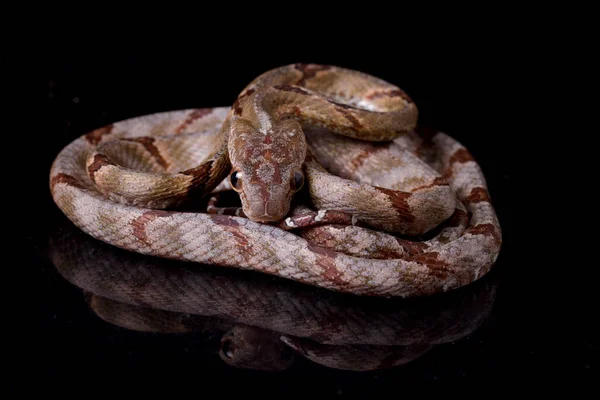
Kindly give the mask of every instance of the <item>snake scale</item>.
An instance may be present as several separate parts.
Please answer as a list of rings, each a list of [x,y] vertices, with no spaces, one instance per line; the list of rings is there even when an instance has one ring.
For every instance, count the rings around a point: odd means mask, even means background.
[[[232,366],[248,369],[277,371],[289,368],[299,356],[331,368],[360,371],[388,368],[408,363],[440,345],[458,341],[479,329],[491,314],[496,298],[497,275],[492,274],[468,287],[436,296],[406,300],[361,297],[338,293],[279,279],[263,274],[245,273],[229,269],[201,265],[189,269],[187,263],[128,252],[97,241],[70,224],[64,223],[50,236],[48,254],[59,273],[69,282],[84,291],[89,307],[104,321],[130,330],[165,334],[184,333],[206,338],[213,337],[216,350],[223,361]]]
[[[502,240],[500,228],[481,169],[467,149],[447,134],[417,126],[418,112],[415,103],[400,88],[368,74],[334,66],[310,64],[293,64],[274,69],[259,76],[243,90],[231,107],[206,108],[165,112],[129,119],[94,130],[69,143],[57,156],[50,171],[50,188],[55,203],[74,224],[93,237],[122,248],[160,257],[254,270],[337,291],[362,295],[413,297],[447,291],[473,282],[488,272],[499,254]],[[203,211],[199,205],[213,193],[232,188],[239,193],[242,207],[231,211],[217,206],[215,197]]]

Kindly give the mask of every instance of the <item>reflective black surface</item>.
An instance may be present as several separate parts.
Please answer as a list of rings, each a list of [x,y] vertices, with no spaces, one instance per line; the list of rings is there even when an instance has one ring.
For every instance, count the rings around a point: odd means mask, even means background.
[[[207,46],[204,57],[189,56],[199,46],[163,49],[160,58],[148,48],[135,47],[117,51],[98,50],[76,51],[66,42],[28,55],[26,69],[31,109],[27,142],[35,142],[35,153],[25,172],[31,177],[19,208],[27,210],[19,225],[19,279],[8,285],[20,318],[11,326],[19,336],[13,359],[24,377],[62,385],[74,381],[142,383],[195,382],[230,393],[324,394],[329,395],[399,393],[400,388],[420,388],[457,382],[469,385],[483,383],[494,389],[505,383],[578,382],[591,379],[596,370],[596,341],[589,322],[596,317],[583,309],[584,301],[569,305],[539,291],[545,268],[515,255],[512,240],[512,169],[510,145],[513,139],[496,123],[506,115],[505,103],[495,95],[505,89],[495,51],[475,47],[457,47],[445,42],[436,47],[418,46],[406,49],[409,61],[381,56],[382,47],[372,47],[359,54],[350,48],[280,49],[277,54],[262,58],[250,49],[239,49],[248,62],[240,63],[238,56]],[[338,295],[271,278],[231,270],[205,269],[188,274],[181,265],[136,264],[127,254],[118,254],[74,231],[51,200],[48,188],[48,169],[57,152],[72,139],[92,129],[117,120],[158,111],[230,104],[246,83],[268,68],[297,61],[337,64],[361,70],[393,82],[409,92],[419,107],[421,121],[446,131],[467,146],[484,169],[503,230],[503,248],[495,268],[482,281],[451,294],[419,301],[373,300]],[[272,368],[233,367],[226,361],[234,346],[227,333],[240,323],[261,330],[254,338],[261,344],[262,334],[271,335],[263,347],[274,347],[272,339],[283,335],[271,324],[253,321],[252,316],[278,315],[281,310],[267,302],[263,310],[237,315],[223,311],[208,317],[192,307],[182,310],[157,309],[153,303],[142,304],[155,313],[144,314],[116,295],[117,304],[102,302],[111,292],[93,293],[122,281],[125,271],[132,269],[129,284],[143,286],[143,277],[163,268],[181,279],[198,279],[202,272],[221,283],[253,285],[252,293],[303,299],[305,304],[315,301],[332,313],[311,320],[320,334],[307,339],[305,333],[283,332],[300,350],[289,353],[289,346],[273,350],[283,352],[281,359],[265,361]],[[335,318],[334,308],[344,315],[357,309],[365,315],[378,315],[393,325],[388,344],[368,334],[382,329],[366,318],[354,325],[356,352],[346,344],[332,346],[328,328],[343,332],[347,318]],[[98,264],[111,262],[98,282],[89,277],[79,282],[63,271],[52,254],[72,255],[82,250],[92,262],[84,268],[98,271]],[[365,361],[357,364],[366,372],[349,371],[348,365],[316,359],[341,352],[336,347]],[[143,329],[115,317],[116,310],[142,322]],[[566,299],[581,294],[571,287],[553,293]],[[74,274],[82,265],[71,258],[69,270]],[[161,320],[168,332],[156,332]],[[367,336],[372,343],[359,342]]]

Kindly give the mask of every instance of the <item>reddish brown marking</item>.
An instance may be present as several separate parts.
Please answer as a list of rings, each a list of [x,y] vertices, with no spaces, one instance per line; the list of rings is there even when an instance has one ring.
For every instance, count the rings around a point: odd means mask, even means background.
[[[413,103],[412,99],[403,91],[399,89],[389,90],[389,89],[381,90],[375,91],[364,97],[369,100],[385,97],[399,97],[403,99],[409,103]]]
[[[468,229],[466,232],[467,233],[474,235],[480,234],[484,236],[490,236],[494,238],[495,241],[499,246],[502,242],[501,234],[492,223],[487,223],[485,224],[480,224]]]
[[[270,134],[266,134],[268,135],[265,135],[265,138],[264,143],[267,144],[271,144],[272,142],[272,136]]]
[[[380,187],[374,186],[376,190],[387,195],[391,202],[393,207],[398,213],[400,218],[405,221],[409,222],[413,222],[416,218],[412,215],[408,201],[408,200],[413,194],[405,192],[392,190]]]
[[[447,266],[448,268],[449,264],[439,259],[439,252],[429,252],[416,255],[407,259],[409,261],[413,261],[424,265],[429,268],[429,274],[441,278],[446,278],[448,274]]]
[[[312,243],[319,246],[331,249],[335,246],[336,242],[336,237],[332,234],[330,232],[331,229],[338,229],[338,226],[329,225],[331,226],[312,226],[308,228],[301,231],[301,235],[306,239]],[[284,221],[282,221],[281,227],[286,225]],[[294,229],[287,227],[287,230]],[[295,226],[297,221],[294,221]]]
[[[278,85],[273,87],[275,88],[275,89],[283,91],[298,93],[304,95],[308,95],[310,94],[306,91],[296,86],[288,85]]]
[[[448,227],[457,227],[462,225],[466,225],[468,222],[468,217],[469,219],[467,212],[464,211],[460,209],[455,209],[455,211],[453,215],[445,222],[445,226]]]
[[[253,156],[254,152],[254,147],[251,147],[249,146],[245,148],[244,153],[245,157],[247,158],[251,158]]]
[[[241,247],[244,251],[241,252],[245,260],[249,260],[254,254],[252,251],[252,248],[249,243],[249,238],[241,232],[239,226],[240,224],[234,219],[228,216],[223,215],[219,215],[209,214],[210,217],[214,223],[222,227],[224,231],[231,233],[237,245]]]
[[[489,194],[487,190],[481,187],[477,187],[473,189],[472,190],[465,200],[468,204],[469,203],[490,202],[491,200]]]
[[[325,278],[334,282],[340,285],[346,285],[347,283],[341,277],[342,273],[335,267],[335,259],[337,256],[336,252],[322,247],[313,245],[309,243],[307,248],[311,251],[317,255],[316,263],[324,270],[321,275]]]
[[[307,80],[315,76],[318,72],[327,70],[332,68],[330,67],[332,66],[313,64],[307,64],[299,63],[294,66],[296,70],[301,71],[302,73],[302,77],[296,84],[300,86],[304,86]]]
[[[101,154],[95,154],[93,161],[89,166],[88,169],[88,173],[93,182],[95,183],[95,173],[103,167],[105,166],[116,165],[111,161],[105,155]]]
[[[143,214],[132,221],[131,224],[133,228],[133,233],[135,237],[146,245],[151,247],[151,244],[148,240],[146,229],[147,225],[151,222],[158,218],[162,217],[166,217],[170,215],[170,213],[166,211],[158,210],[153,210],[142,213]]]
[[[449,159],[448,164],[445,170],[443,175],[448,179],[452,178],[453,172],[453,167],[455,163],[465,163],[471,161],[475,161],[473,157],[467,149],[463,147],[456,151]]]
[[[181,174],[188,175],[193,177],[192,182],[192,186],[201,185],[205,183],[208,179],[210,171],[213,165],[213,161],[209,161],[202,164],[197,167],[192,168],[181,172]]]
[[[210,215],[210,218],[218,225],[226,227],[239,227],[240,224],[234,219],[229,217],[230,216],[216,215]]]
[[[451,165],[455,163],[465,163],[470,161],[474,161],[474,159],[470,153],[467,149],[463,147],[458,150],[451,156],[449,160],[449,164]]]
[[[421,254],[430,246],[423,242],[418,242],[404,239],[396,238],[396,241],[405,249],[408,254],[412,256],[416,255]]]
[[[274,171],[271,184],[272,183],[276,184],[280,184],[282,182],[281,169],[279,163],[274,163]],[[269,157],[269,161],[271,159],[270,155]]]
[[[161,165],[166,170],[169,166],[168,162],[164,159],[160,153],[159,149],[154,145],[155,139],[150,137],[139,137],[135,138],[125,139],[124,140],[141,143],[150,154],[155,158],[159,165]]]
[[[350,111],[349,111],[348,107],[342,107],[341,105],[337,104],[335,108],[338,112],[342,114],[348,121],[350,121],[353,126],[353,130],[358,130],[362,128],[362,125],[356,116]]]
[[[388,260],[393,259],[398,259],[402,257],[403,253],[402,252],[395,249],[389,248],[385,248],[381,247],[374,251],[373,253],[369,254],[369,258],[378,259]]]
[[[176,135],[181,133],[190,125],[195,121],[211,113],[214,110],[211,108],[204,108],[200,109],[197,109],[190,113],[190,114],[186,119],[175,131]]]
[[[58,174],[52,177],[51,180],[50,185],[51,191],[53,191],[56,184],[62,183],[78,188],[84,188],[84,187],[78,179],[70,175],[62,173],[58,173]]]
[[[95,146],[99,144],[104,136],[110,134],[115,126],[112,124],[106,126],[92,131],[85,135],[85,139],[91,144]]]
[[[413,192],[424,189],[431,188],[438,186],[448,186],[447,178],[443,177],[436,177],[431,184],[426,185],[415,188],[412,190]]]
[[[241,115],[243,111],[243,100],[254,93],[256,91],[253,89],[249,89],[238,97],[235,101],[232,107],[235,115]]]

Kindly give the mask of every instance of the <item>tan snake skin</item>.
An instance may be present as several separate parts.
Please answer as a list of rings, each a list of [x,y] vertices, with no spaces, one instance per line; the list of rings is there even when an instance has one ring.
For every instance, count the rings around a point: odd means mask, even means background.
[[[103,320],[127,329],[145,332],[176,333],[193,332],[196,336],[215,336],[215,347],[224,363],[240,368],[277,371],[288,369],[299,355],[317,363],[331,368],[360,371],[383,369],[405,364],[421,356],[438,345],[457,341],[477,330],[489,316],[495,302],[497,273],[466,288],[437,296],[412,300],[369,298],[340,294],[292,282],[275,279],[263,274],[247,273],[202,265],[192,269],[185,263],[132,253],[98,242],[66,222],[62,227],[51,235],[48,248],[50,258],[61,275],[71,283],[84,291],[90,308]]]
[[[396,86],[362,73],[331,66],[296,64],[275,69],[260,76],[243,91],[231,108],[185,110],[155,114],[115,123],[78,138],[59,152],[50,172],[50,188],[56,204],[83,231],[103,241],[133,251],[156,256],[259,271],[342,292],[367,295],[411,297],[436,293],[466,285],[484,275],[497,259],[501,244],[501,230],[487,191],[485,179],[477,163],[464,147],[447,135],[416,127],[417,109],[411,99]],[[217,187],[229,174],[244,208],[235,215],[199,213],[200,199]],[[291,201],[295,192],[294,198],[305,199],[304,207]]]

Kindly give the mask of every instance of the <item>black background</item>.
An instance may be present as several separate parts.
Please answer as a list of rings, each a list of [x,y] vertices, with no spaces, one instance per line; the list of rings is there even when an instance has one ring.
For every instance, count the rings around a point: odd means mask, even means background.
[[[22,204],[29,211],[22,255],[24,278],[15,288],[27,304],[25,342],[15,357],[24,377],[47,378],[57,383],[80,382],[182,382],[190,378],[223,392],[244,392],[251,387],[258,393],[311,393],[319,391],[331,395],[353,392],[365,393],[458,382],[465,383],[544,382],[554,376],[559,383],[590,378],[596,365],[592,358],[595,351],[586,314],[567,307],[560,310],[533,293],[539,266],[523,265],[512,249],[513,155],[514,131],[507,128],[515,84],[508,72],[519,61],[508,51],[501,35],[479,35],[467,30],[464,35],[448,36],[446,31],[437,32],[432,39],[422,38],[418,29],[396,35],[406,37],[409,33],[420,40],[382,42],[377,35],[370,41],[355,42],[357,35],[300,36],[289,43],[260,46],[261,37],[237,26],[209,34],[192,30],[174,38],[147,38],[142,32],[126,39],[121,37],[88,39],[75,32],[62,36],[42,35],[36,45],[19,51],[16,78],[24,90],[19,105],[27,106],[27,130],[17,135],[36,149],[24,171],[32,177]],[[192,337],[166,337],[158,335],[141,335],[106,325],[89,311],[79,290],[63,281],[45,255],[47,237],[63,217],[50,198],[47,175],[52,161],[61,148],[79,135],[112,122],[149,113],[187,108],[230,105],[244,86],[263,71],[294,62],[333,64],[367,72],[400,86],[415,100],[420,112],[420,121],[452,135],[468,148],[483,168],[503,230],[504,246],[493,272],[500,281],[494,314],[479,331],[454,345],[442,346],[407,366],[379,373],[359,374],[302,366],[277,376],[226,368],[207,343]],[[269,34],[285,36],[285,26]],[[300,378],[310,376],[310,385]]]

